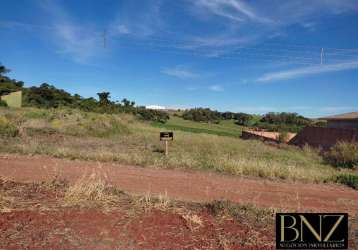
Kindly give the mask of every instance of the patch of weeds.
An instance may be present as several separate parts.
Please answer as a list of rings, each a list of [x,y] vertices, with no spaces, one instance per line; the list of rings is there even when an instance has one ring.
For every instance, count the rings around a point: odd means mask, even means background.
[[[336,179],[337,183],[340,183],[346,185],[355,189],[358,189],[358,174],[352,173],[346,173],[342,174],[339,174]]]
[[[0,117],[0,136],[7,137],[16,137],[19,133],[19,131],[17,127],[7,119],[4,117]]]
[[[252,205],[241,205],[233,203],[229,201],[215,201],[208,203],[204,204],[204,208],[214,215],[228,215],[233,218],[239,221],[249,221],[258,225],[262,225],[264,226],[272,224],[274,221],[274,217],[275,211],[270,209],[261,209],[256,207]]]
[[[203,226],[203,222],[201,217],[196,214],[190,213],[189,211],[189,213],[181,215],[184,220],[185,220],[187,225],[190,229],[192,231]]]
[[[358,143],[339,142],[334,146],[330,149],[330,151],[325,154],[325,159],[326,161],[334,166],[344,168],[357,168],[358,166]]]
[[[62,190],[66,190],[69,186],[69,184],[68,180],[65,179],[58,176],[55,176],[52,181],[48,182],[43,182],[42,185],[46,187],[48,189],[56,191]]]
[[[171,203],[167,195],[168,194],[163,195],[159,195],[158,197],[151,196],[148,192],[145,196],[137,198],[135,201],[135,204],[141,208],[146,212],[150,211],[153,209],[155,209],[163,211],[167,211],[170,207]]]
[[[78,206],[83,207],[97,205],[111,205],[117,202],[119,197],[113,192],[113,189],[110,189],[108,184],[104,181],[98,178],[94,174],[89,177],[85,176],[81,178],[73,185],[69,187],[65,193],[64,202],[65,206]]]
[[[25,129],[26,133],[28,136],[45,135],[53,135],[58,133],[59,132],[55,129],[50,127],[38,128],[32,128],[30,127]]]
[[[33,119],[44,119],[49,117],[49,112],[44,110],[41,110],[37,111],[32,111],[24,113],[24,117],[26,118]]]

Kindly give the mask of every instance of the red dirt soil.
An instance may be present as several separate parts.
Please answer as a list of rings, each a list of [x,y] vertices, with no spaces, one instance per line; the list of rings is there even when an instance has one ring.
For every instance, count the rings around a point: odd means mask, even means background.
[[[62,202],[68,185],[49,186],[45,183],[20,183],[0,180],[0,192],[12,202],[6,205],[6,212],[0,213],[0,249],[273,249],[274,239],[274,228],[272,220],[258,222],[255,214],[234,218],[206,206],[193,205],[182,203],[161,210],[157,208],[143,209],[143,205],[135,205],[131,197],[124,194],[118,197],[119,201],[110,206],[102,205],[83,207],[64,207]],[[192,215],[197,219],[190,219]]]
[[[106,163],[59,159],[43,156],[0,155],[0,176],[23,182],[44,181],[53,180],[55,175],[73,182],[83,175],[95,173],[103,178],[111,184],[131,194],[149,194],[153,195],[166,194],[169,198],[187,201],[198,201],[227,200],[244,204],[252,204],[258,207],[275,208],[292,211],[347,212],[352,216],[358,216],[358,192],[350,188],[338,185],[298,183],[290,183],[249,178],[229,176],[206,172],[161,169],[130,166],[113,163]]]
[[[198,229],[193,230],[188,227],[186,222],[180,215],[168,212],[156,211],[145,213],[133,218],[120,211],[104,212],[98,209],[82,209],[72,208],[58,211],[20,211],[3,214],[0,218],[0,249],[7,249],[223,249],[223,245],[227,245],[227,249],[273,249],[273,234],[268,236],[257,232],[253,232],[246,226],[232,220],[226,220],[223,224],[211,223],[215,219],[209,215],[202,217],[204,225]],[[242,246],[242,241],[249,241],[248,237],[253,237],[253,233],[257,234],[264,239],[252,245]],[[230,239],[230,244],[225,244],[224,240],[220,241],[220,236]]]

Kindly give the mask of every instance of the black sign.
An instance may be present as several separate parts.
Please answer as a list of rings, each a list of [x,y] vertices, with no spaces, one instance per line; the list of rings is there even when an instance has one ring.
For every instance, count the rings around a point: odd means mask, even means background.
[[[279,249],[348,249],[348,213],[276,213],[276,248]]]
[[[173,140],[173,132],[160,132],[160,140],[162,141],[166,141]]]

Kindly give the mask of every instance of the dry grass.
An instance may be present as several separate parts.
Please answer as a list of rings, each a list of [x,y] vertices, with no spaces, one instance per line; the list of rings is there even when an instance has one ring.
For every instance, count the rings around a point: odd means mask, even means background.
[[[183,214],[182,216],[186,222],[187,225],[192,231],[203,226],[203,221],[200,216],[191,212],[186,213],[188,214]]]
[[[279,148],[272,147],[258,141],[245,141],[240,139],[206,134],[197,134],[175,131],[175,140],[169,144],[169,156],[165,157],[162,152],[163,146],[158,137],[160,129],[152,127],[148,124],[138,121],[135,117],[128,115],[108,115],[85,113],[74,110],[48,110],[26,109],[16,110],[0,109],[0,115],[5,116],[16,124],[23,133],[20,137],[12,138],[0,139],[0,152],[32,154],[42,154],[64,158],[103,161],[114,161],[122,163],[146,166],[153,166],[165,168],[182,168],[202,170],[209,170],[241,176],[254,176],[273,179],[282,179],[315,182],[334,181],[338,170],[324,163],[323,159],[313,150],[306,148],[302,150],[293,147]]]
[[[83,207],[97,205],[105,206],[108,205],[112,205],[118,201],[118,196],[114,195],[109,192],[109,185],[105,183],[102,179],[100,179],[94,174],[88,176],[84,176],[79,179],[74,185],[71,185],[65,193],[63,200],[65,206],[78,206]]]
[[[12,197],[9,197],[5,195],[0,191],[0,213],[4,213],[13,211],[12,210],[11,207],[12,207],[13,199]]]
[[[166,193],[164,195],[160,194],[158,196],[152,195],[148,193],[144,196],[142,196],[134,197],[133,204],[134,202],[135,207],[140,208],[140,209],[146,211],[144,212],[148,212],[154,209],[164,211],[170,210],[171,202]]]

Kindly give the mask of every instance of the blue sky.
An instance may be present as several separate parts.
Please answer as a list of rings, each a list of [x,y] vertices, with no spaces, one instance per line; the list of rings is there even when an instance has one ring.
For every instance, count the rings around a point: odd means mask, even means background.
[[[9,76],[25,81],[27,86],[36,85],[46,82],[86,97],[94,96],[101,91],[111,91],[112,100],[120,100],[124,97],[134,100],[141,105],[159,105],[167,107],[208,107],[222,111],[240,111],[254,113],[277,112],[281,111],[296,112],[310,117],[354,111],[358,111],[358,0],[346,0],[285,1],[277,0],[248,1],[240,0],[88,0],[84,1],[38,0],[2,0],[0,22],[0,62],[12,70]]]

